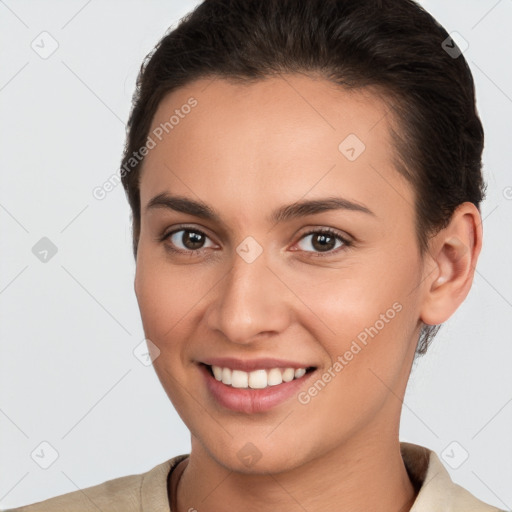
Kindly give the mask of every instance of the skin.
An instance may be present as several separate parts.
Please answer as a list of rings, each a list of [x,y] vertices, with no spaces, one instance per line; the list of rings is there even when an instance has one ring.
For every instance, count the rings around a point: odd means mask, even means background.
[[[142,215],[134,286],[146,336],[158,349],[153,365],[172,403],[191,432],[191,456],[177,487],[178,511],[243,511],[408,510],[416,497],[400,455],[398,434],[401,407],[422,322],[436,325],[448,319],[468,294],[481,245],[481,220],[475,205],[466,202],[456,210],[449,225],[432,239],[428,253],[422,257],[416,241],[414,218],[414,189],[393,167],[389,127],[392,120],[384,101],[370,90],[346,91],[322,79],[287,74],[248,85],[235,84],[223,79],[201,79],[166,95],[154,117],[151,131],[194,96],[198,104],[145,158],[140,183]],[[295,396],[267,412],[252,414],[231,411],[214,402],[204,384],[197,362],[208,357],[258,358],[267,357],[290,359],[317,367],[317,377],[330,368],[364,329],[372,326],[395,302],[403,307],[308,404],[301,404]],[[273,209],[303,199],[315,199],[339,196],[366,206],[374,215],[340,208],[272,224],[266,218]],[[219,214],[221,223],[164,208],[145,209],[148,202],[162,191],[205,202]],[[323,252],[311,230],[330,227],[353,243],[345,247],[339,239]],[[352,132],[367,146],[355,161],[349,161],[337,147]],[[159,238],[184,224],[207,235],[202,246],[184,242],[181,233],[163,241]],[[236,252],[237,246],[250,235],[264,251],[250,264]],[[250,441],[262,457],[248,468],[236,454]],[[200,247],[196,254],[177,254],[169,251],[173,247],[187,251]]]

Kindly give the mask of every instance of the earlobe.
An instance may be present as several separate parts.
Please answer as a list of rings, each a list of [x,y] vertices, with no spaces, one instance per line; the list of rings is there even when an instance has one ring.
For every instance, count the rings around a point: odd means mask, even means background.
[[[428,325],[438,325],[446,321],[456,310],[466,297],[470,290],[478,257],[480,253],[482,241],[482,231],[481,218],[478,210],[473,203],[465,202],[458,207],[454,213],[448,226],[435,235],[431,241],[429,254],[427,258],[433,266],[425,280],[425,289],[421,313],[421,320]]]

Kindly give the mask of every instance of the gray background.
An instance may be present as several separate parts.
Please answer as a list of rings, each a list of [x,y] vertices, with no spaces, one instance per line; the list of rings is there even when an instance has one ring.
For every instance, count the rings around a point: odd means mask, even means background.
[[[1,247],[0,270],[1,345],[0,372],[0,507],[7,508],[38,501],[125,475],[144,472],[167,459],[190,450],[188,431],[173,409],[150,366],[146,366],[132,353],[144,338],[133,288],[134,262],[131,251],[129,209],[120,184],[101,201],[94,198],[91,191],[116,173],[124,141],[124,124],[128,115],[135,77],[143,58],[167,29],[196,4],[192,1],[26,1],[0,0],[0,163],[1,175],[0,198]],[[455,481],[483,500],[502,508],[512,509],[512,390],[510,321],[512,310],[512,174],[509,166],[512,161],[512,73],[510,64],[512,1],[433,0],[421,2],[449,31],[457,31],[470,44],[464,53],[476,80],[478,106],[486,133],[484,159],[488,196],[483,206],[484,246],[472,291],[464,304],[441,330],[429,353],[415,365],[404,404],[401,439],[430,447],[442,457]],[[57,247],[57,253],[42,263],[31,249],[45,236]],[[46,59],[39,55],[50,50],[56,40],[59,48]]]

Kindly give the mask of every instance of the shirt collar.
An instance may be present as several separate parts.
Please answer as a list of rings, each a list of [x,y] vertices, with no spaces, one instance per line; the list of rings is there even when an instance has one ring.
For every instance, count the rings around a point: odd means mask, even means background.
[[[188,457],[188,454],[183,454],[175,457],[160,464],[145,474],[141,483],[140,492],[141,511],[148,512],[171,512],[170,509],[167,490],[167,481],[169,473],[184,459]]]
[[[412,482],[419,490],[410,512],[455,512],[501,512],[498,508],[488,505],[479,500],[464,488],[453,482],[448,472],[435,452],[425,447],[410,443],[401,442],[400,447],[403,460]]]

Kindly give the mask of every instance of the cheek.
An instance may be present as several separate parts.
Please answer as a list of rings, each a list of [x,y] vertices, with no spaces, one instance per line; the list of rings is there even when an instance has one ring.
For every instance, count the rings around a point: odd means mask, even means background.
[[[404,269],[386,259],[386,255],[381,254],[378,258],[368,258],[350,262],[342,267],[329,269],[302,269],[288,270],[283,280],[292,283],[293,293],[309,308],[312,327],[314,321],[318,326],[315,330],[320,338],[331,337],[335,339],[344,340],[355,337],[361,332],[377,323],[377,327],[382,331],[384,321],[386,326],[399,323],[407,315],[399,314],[399,310],[405,310],[405,303],[411,305],[414,301],[413,285],[415,281],[416,271],[411,263]]]
[[[186,345],[189,338],[190,319],[201,298],[198,287],[191,285],[181,271],[171,269],[170,265],[161,262],[156,258],[147,258],[142,249],[138,259],[135,280],[135,290],[145,335],[157,348],[153,364],[154,369],[164,389],[177,411],[181,412],[188,409],[190,400],[187,394],[183,392],[184,387],[183,383],[189,378],[183,354],[183,349]]]
[[[135,279],[135,290],[143,324],[146,336],[154,341],[157,345],[166,343],[176,337],[176,333],[189,321],[189,315],[193,316],[205,292],[205,283],[201,281],[196,272],[192,270],[192,266],[173,267],[161,259],[147,257],[142,250],[137,262],[137,267]]]
[[[407,380],[409,365],[414,346],[413,337],[416,324],[416,306],[406,279],[396,278],[393,289],[385,283],[376,290],[374,279],[346,279],[315,287],[303,301],[312,304],[321,321],[311,321],[306,328],[310,331],[329,357],[330,361],[309,388],[305,389],[299,398],[300,404],[305,404],[304,415],[309,410],[329,411],[321,415],[323,424],[317,427],[329,432],[345,432],[347,428],[357,429],[374,417],[386,401],[400,395],[400,391]]]
[[[342,357],[343,373],[351,377],[341,386],[360,390],[376,379],[369,369],[391,381],[403,370],[404,361],[408,361],[419,317],[419,288],[415,287],[419,274],[419,266],[414,265],[414,254],[402,254],[398,257],[391,253],[381,253],[337,269],[323,269],[323,277],[319,272],[318,279],[296,271],[294,278],[294,292],[311,310],[301,317],[301,323],[313,336],[330,358],[332,365]],[[404,257],[409,262],[405,266]]]

